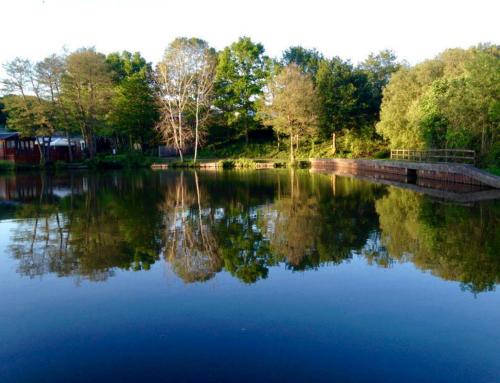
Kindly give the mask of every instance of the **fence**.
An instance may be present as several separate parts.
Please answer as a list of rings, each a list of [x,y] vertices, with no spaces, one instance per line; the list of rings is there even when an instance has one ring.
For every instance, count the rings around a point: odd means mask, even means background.
[[[476,159],[475,152],[474,150],[457,149],[439,149],[425,150],[403,149],[393,149],[391,152],[391,159],[398,160],[405,160],[421,162],[440,162],[467,163],[474,164]]]

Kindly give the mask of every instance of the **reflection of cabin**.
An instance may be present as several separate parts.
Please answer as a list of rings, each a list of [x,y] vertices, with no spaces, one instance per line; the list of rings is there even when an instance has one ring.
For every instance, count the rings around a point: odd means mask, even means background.
[[[57,176],[44,174],[35,174],[17,173],[16,175],[0,176],[0,207],[3,202],[8,201],[26,203],[32,202],[34,200],[40,201],[42,197],[46,201],[52,201],[72,195],[81,194],[87,192],[87,178],[83,177],[75,177],[66,173]]]
[[[26,163],[35,164],[40,162],[40,152],[38,147],[38,143],[35,137],[21,137],[18,132],[9,132],[4,130],[0,130],[0,160],[6,160],[18,163]],[[68,143],[66,138],[53,136],[50,144],[49,161],[69,161],[69,156]],[[80,160],[82,157],[84,145],[82,139],[75,139],[71,143],[73,159]]]
[[[6,177],[0,177],[0,201],[4,200],[7,201],[30,201],[39,198],[42,186],[40,177],[27,176]]]

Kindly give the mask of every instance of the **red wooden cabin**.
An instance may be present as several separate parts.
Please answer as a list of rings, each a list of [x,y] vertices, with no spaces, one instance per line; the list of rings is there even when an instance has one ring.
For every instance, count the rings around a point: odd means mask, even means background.
[[[0,160],[6,160],[18,163],[38,164],[40,161],[40,153],[37,141],[35,137],[21,137],[18,132],[8,132],[4,130],[0,132]],[[69,155],[67,141],[65,138],[57,137],[53,137],[50,146],[49,161],[69,161]],[[83,155],[82,150],[82,144],[81,140],[77,139],[72,142],[72,152],[74,160],[81,160]]]
[[[38,147],[36,144],[36,139],[32,137],[21,138],[18,132],[8,132],[2,131],[0,134],[0,160],[6,160],[19,163],[39,163],[40,159],[40,155]]]

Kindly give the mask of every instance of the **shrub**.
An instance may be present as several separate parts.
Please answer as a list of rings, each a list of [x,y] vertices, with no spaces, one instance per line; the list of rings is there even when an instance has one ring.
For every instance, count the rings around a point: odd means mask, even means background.
[[[0,171],[11,171],[15,170],[15,163],[10,161],[2,160],[0,160]]]
[[[382,150],[376,151],[373,155],[373,157],[377,159],[382,159],[389,158],[390,156],[390,150],[384,149],[386,150]]]

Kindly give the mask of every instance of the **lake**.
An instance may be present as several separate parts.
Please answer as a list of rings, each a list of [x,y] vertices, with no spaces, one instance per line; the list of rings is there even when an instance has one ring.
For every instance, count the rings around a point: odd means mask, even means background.
[[[188,171],[37,174],[1,175],[0,185],[0,382],[131,382],[144,381],[191,382],[500,382],[500,200],[460,203],[354,177],[286,170],[200,172]]]

